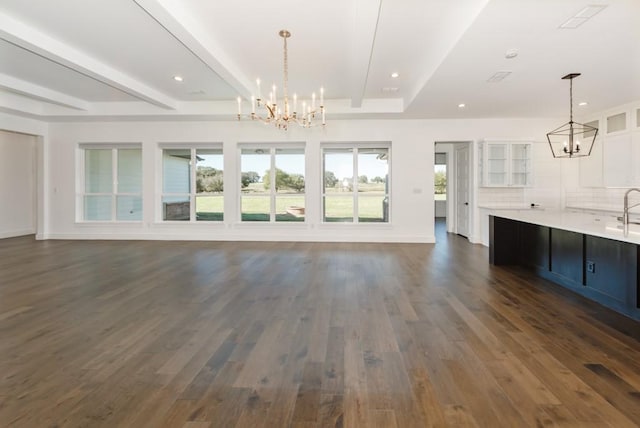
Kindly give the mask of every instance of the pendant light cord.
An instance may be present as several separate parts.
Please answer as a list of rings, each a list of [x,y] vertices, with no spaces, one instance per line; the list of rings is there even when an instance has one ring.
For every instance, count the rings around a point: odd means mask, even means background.
[[[572,88],[573,78],[571,78],[570,81],[570,122],[572,125],[573,121],[573,101]]]

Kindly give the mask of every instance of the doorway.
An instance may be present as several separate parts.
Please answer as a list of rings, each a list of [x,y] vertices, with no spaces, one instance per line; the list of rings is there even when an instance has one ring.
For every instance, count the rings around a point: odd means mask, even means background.
[[[469,201],[470,197],[469,192],[469,144],[456,146],[455,156],[456,162],[455,195],[456,211],[456,234],[469,238],[469,222],[470,216]]]
[[[11,131],[0,130],[0,170],[7,179],[0,181],[0,200],[7,201],[0,213],[0,239],[33,234],[37,233],[37,206],[38,184],[37,167],[38,137]]]
[[[473,175],[473,153],[471,141],[454,141],[450,142],[435,142],[434,169],[434,229],[442,229],[446,226],[446,232],[457,234],[471,241],[473,221],[473,213],[474,187],[472,179]],[[443,191],[442,173],[444,173],[444,184],[445,190]],[[446,208],[442,209],[442,203],[438,200],[443,200]]]

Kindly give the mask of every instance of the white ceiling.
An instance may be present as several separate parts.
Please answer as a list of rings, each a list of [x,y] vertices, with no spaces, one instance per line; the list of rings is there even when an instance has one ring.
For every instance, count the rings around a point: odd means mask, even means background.
[[[581,0],[333,0],[306,2],[285,0],[255,1],[151,0],[1,0],[0,5],[0,111],[50,121],[103,120],[144,118],[234,120],[238,94],[247,100],[256,92],[255,79],[261,77],[265,97],[273,81],[282,90],[282,41],[278,30],[289,29],[289,90],[304,97],[324,86],[328,118],[406,117],[415,118],[553,117],[568,114],[568,83],[560,78],[571,71],[583,73],[574,83],[575,101],[589,101],[577,114],[598,111],[640,99],[640,0],[592,0],[605,8],[578,29],[558,29],[561,24],[591,3]],[[512,72],[500,83],[486,82],[497,71]],[[516,48],[518,57],[506,60],[505,52]],[[172,79],[175,74],[185,78],[180,84]],[[391,72],[399,72],[400,78],[390,78]]]

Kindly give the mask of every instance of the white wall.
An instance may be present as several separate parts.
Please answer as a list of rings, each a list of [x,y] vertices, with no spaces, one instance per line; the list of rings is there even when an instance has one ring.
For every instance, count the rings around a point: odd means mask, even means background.
[[[485,120],[390,120],[330,121],[326,129],[292,129],[285,133],[251,122],[142,122],[94,123],[52,123],[49,127],[50,147],[47,164],[50,169],[45,188],[50,206],[48,222],[49,228],[44,238],[115,239],[267,240],[409,242],[434,242],[433,223],[434,214],[433,179],[434,141],[470,141],[487,137],[520,138],[528,137],[542,139],[553,120],[489,119]],[[325,142],[366,142],[391,141],[391,224],[322,224],[320,199],[321,179],[320,143]],[[306,224],[254,224],[240,223],[236,194],[239,190],[239,170],[238,143],[283,142],[306,142],[307,166]],[[141,224],[75,223],[76,187],[76,160],[78,143],[140,142],[143,148],[143,173],[144,220]],[[222,141],[225,153],[225,220],[223,224],[167,224],[159,221],[160,159],[158,143],[201,143]]]
[[[36,155],[36,144],[37,138],[34,136],[4,131],[0,131],[0,202],[0,238],[33,234],[36,230],[36,177],[35,173]]]

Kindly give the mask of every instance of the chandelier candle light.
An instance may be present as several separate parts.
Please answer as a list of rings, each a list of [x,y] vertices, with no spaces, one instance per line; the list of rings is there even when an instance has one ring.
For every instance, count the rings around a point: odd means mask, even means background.
[[[570,80],[570,121],[547,134],[547,138],[551,148],[553,156],[556,158],[569,157],[567,158],[589,156],[598,133],[598,129],[588,125],[578,123],[573,121],[573,100],[572,83],[574,78],[580,76],[580,73],[571,73],[561,78]]]
[[[292,34],[286,30],[280,30],[279,35],[283,38],[284,44],[284,63],[283,86],[283,98],[282,105],[278,105],[277,93],[275,83],[272,87],[268,100],[263,100],[261,94],[260,79],[257,79],[257,96],[251,95],[251,114],[246,116],[252,120],[258,120],[266,124],[273,124],[279,129],[287,130],[291,123],[307,128],[318,125],[326,125],[324,98],[324,88],[320,87],[319,98],[319,111],[316,106],[316,92],[313,93],[309,104],[305,101],[301,102],[302,110],[298,113],[298,99],[295,93],[293,95],[293,104],[292,109],[289,103],[288,78],[288,61],[287,40]],[[237,117],[240,121],[242,117],[242,97],[237,97],[238,109]],[[257,108],[264,108],[264,115],[255,112]],[[316,115],[319,115],[319,120],[316,119]]]

